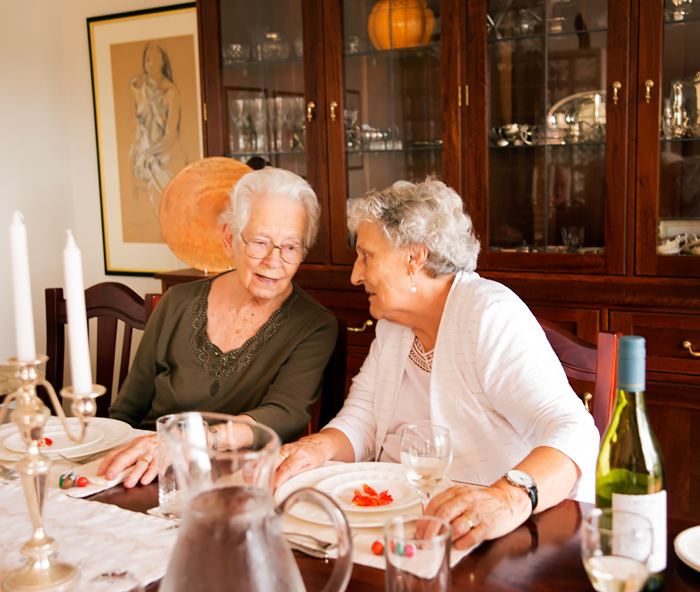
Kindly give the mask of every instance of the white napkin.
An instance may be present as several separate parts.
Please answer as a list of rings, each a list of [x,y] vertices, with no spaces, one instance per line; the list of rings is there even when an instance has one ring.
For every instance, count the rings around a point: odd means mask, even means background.
[[[133,589],[137,583],[145,585],[164,576],[177,533],[170,523],[144,514],[127,511],[112,505],[71,498],[54,489],[50,489],[45,503],[44,524],[46,532],[55,539],[58,560],[79,567],[81,574],[80,580],[72,592],[93,592],[103,590],[119,592]],[[0,582],[11,572],[22,567],[27,561],[20,552],[22,546],[32,535],[32,527],[24,495],[20,483],[0,483]],[[128,572],[128,576],[108,578],[99,575],[108,572]]]
[[[71,497],[81,498],[89,496],[114,486],[124,481],[134,467],[129,467],[112,480],[97,476],[97,470],[107,452],[106,450],[104,455],[92,462],[84,464],[72,463],[61,458],[52,460],[49,482],[49,488],[62,491]],[[79,487],[75,486],[69,489],[61,490],[59,486],[59,480],[61,475],[71,470],[77,476],[87,476],[89,482],[86,487]],[[133,430],[134,438],[144,435],[153,435],[153,432],[146,430]],[[17,469],[17,463],[2,461],[2,464]],[[10,481],[0,476],[0,482],[20,483],[18,481]]]
[[[383,531],[382,527],[363,528],[351,527],[353,538],[353,562],[381,569],[386,569],[385,559],[383,555],[375,555],[372,551],[372,546],[375,541],[383,538]],[[333,527],[309,522],[285,513],[284,520],[284,531],[308,534],[323,540],[336,541],[336,536]],[[452,548],[450,559],[451,567],[458,563],[476,547],[462,551]],[[329,556],[337,559],[337,550],[328,551]],[[303,542],[303,538],[298,538],[299,542]]]

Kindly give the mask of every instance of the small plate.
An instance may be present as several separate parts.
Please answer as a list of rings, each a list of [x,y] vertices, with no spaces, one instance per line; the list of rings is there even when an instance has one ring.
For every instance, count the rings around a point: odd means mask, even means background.
[[[324,479],[316,485],[316,489],[329,494],[336,500],[344,511],[349,512],[370,513],[379,513],[404,509],[415,505],[421,501],[419,493],[411,486],[402,473],[396,472],[388,474],[377,474],[377,472],[360,472],[351,474],[349,480],[348,475],[340,475]],[[355,505],[352,501],[356,489],[362,491],[363,484],[370,485],[378,494],[387,490],[393,499],[391,503],[381,506],[364,507]]]
[[[78,444],[72,441],[65,432],[62,425],[57,425],[46,427],[43,433],[43,438],[50,438],[52,442],[51,446],[41,447],[41,452],[64,453],[96,444],[104,438],[104,431],[98,427],[95,427],[88,424],[86,431],[84,440]],[[4,446],[9,450],[17,452],[25,453],[27,448],[20,434],[16,433],[4,439]],[[74,435],[79,434],[80,426],[73,422],[73,425],[68,424]]]
[[[80,456],[111,449],[124,443],[133,437],[133,430],[130,425],[118,420],[107,418],[95,417],[89,419],[88,430],[88,435],[91,428],[99,431],[104,435],[98,440],[88,444],[82,443],[79,448],[71,450],[69,456]],[[7,448],[3,442],[14,434],[18,436],[18,427],[11,422],[0,426],[0,462],[5,461],[15,462],[24,457],[26,452],[23,448],[21,453]],[[61,434],[62,424],[59,418],[54,416],[47,420],[44,430],[45,435],[57,428]],[[60,459],[54,445],[50,448],[42,448],[41,452],[53,460]],[[67,418],[68,424],[74,435],[79,428],[80,420],[76,418]]]
[[[677,535],[674,542],[674,548],[677,555],[685,564],[699,572],[700,570],[700,526],[696,526],[685,530]]]

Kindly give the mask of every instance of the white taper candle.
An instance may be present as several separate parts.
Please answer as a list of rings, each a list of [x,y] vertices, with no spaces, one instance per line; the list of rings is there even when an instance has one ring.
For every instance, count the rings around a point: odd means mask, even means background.
[[[65,285],[72,379],[73,390],[76,395],[89,395],[92,391],[92,378],[88,340],[87,323],[81,253],[70,230],[68,230],[66,246],[64,250],[64,265]]]
[[[11,259],[15,313],[15,320],[17,351],[18,360],[24,362],[34,362],[36,358],[36,353],[29,265],[26,227],[23,221],[23,216],[19,211],[15,211],[10,229]]]

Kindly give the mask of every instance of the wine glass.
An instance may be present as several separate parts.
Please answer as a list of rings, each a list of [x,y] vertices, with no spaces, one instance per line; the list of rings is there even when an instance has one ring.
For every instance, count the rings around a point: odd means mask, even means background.
[[[401,449],[400,458],[408,479],[411,484],[418,489],[421,496],[423,512],[428,504],[432,493],[446,475],[452,460],[452,447],[450,434],[448,429],[425,422],[419,422],[405,427],[401,433]]]
[[[652,551],[653,529],[651,522],[645,517],[636,513],[619,510],[594,508],[586,517],[582,524],[581,533],[581,553],[585,569],[594,588],[599,592],[639,592],[644,586],[650,574],[648,565],[648,561]]]

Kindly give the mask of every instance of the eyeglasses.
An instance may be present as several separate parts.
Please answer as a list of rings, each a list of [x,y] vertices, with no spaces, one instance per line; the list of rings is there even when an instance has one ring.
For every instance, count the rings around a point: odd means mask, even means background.
[[[251,258],[258,259],[262,259],[268,256],[273,249],[279,249],[282,260],[286,263],[294,265],[301,263],[305,257],[306,253],[306,249],[298,244],[288,243],[278,246],[268,239],[262,238],[254,238],[246,241],[244,237],[240,235],[242,240],[245,245],[245,254]]]

